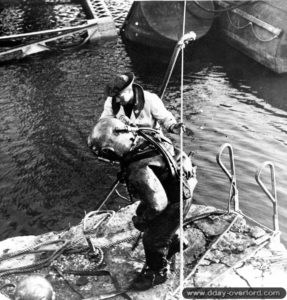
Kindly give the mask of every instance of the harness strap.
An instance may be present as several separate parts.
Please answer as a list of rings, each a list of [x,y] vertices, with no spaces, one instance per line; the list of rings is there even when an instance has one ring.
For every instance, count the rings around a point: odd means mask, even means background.
[[[139,131],[139,134],[142,136],[154,146],[156,146],[155,147],[163,157],[165,160],[167,164],[172,176],[175,177],[179,178],[180,174],[178,172],[177,164],[176,162],[170,153],[164,148],[162,144],[156,141],[155,140],[154,138],[146,134],[142,131]]]
[[[179,178],[179,174],[177,168],[177,164],[173,157],[172,156],[164,147],[160,142],[156,141],[155,137],[150,135],[143,132],[144,131],[139,129],[138,134],[144,138],[146,142],[143,143],[125,155],[122,161],[123,166],[130,164],[132,162],[151,157],[153,157],[161,154],[167,164],[169,170],[173,178],[174,177]]]
[[[151,148],[149,149],[145,149],[141,151],[137,151],[135,152],[133,151],[128,153],[124,159],[124,164],[129,164],[133,162],[148,158],[155,157],[153,156],[158,156],[159,154],[158,150],[154,149],[155,148]]]

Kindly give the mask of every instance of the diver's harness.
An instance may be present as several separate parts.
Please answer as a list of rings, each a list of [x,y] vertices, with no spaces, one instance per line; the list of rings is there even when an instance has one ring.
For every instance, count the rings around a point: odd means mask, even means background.
[[[124,133],[131,132],[135,133],[144,138],[144,142],[137,146],[126,154],[120,159],[120,163],[123,171],[126,166],[133,162],[143,159],[156,156],[161,154],[165,161],[172,177],[179,179],[180,175],[178,169],[177,164],[170,152],[166,150],[163,144],[162,146],[162,142],[171,143],[168,139],[161,134],[159,130],[154,129],[146,127],[139,128],[126,125],[124,128],[115,128],[116,133]]]

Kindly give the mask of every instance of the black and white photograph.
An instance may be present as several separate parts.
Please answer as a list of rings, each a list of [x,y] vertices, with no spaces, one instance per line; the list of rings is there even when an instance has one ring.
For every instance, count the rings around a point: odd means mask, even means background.
[[[287,129],[287,0],[0,0],[0,300],[99,300],[103,299],[158,300],[209,299],[287,299]]]

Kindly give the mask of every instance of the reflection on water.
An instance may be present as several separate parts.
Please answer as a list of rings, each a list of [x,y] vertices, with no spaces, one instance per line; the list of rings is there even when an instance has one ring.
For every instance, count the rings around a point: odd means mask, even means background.
[[[13,5],[2,8],[0,8],[0,31],[1,35],[9,35],[51,29],[57,28],[65,26],[78,25],[82,23],[87,18],[81,5],[77,4],[73,4],[69,5],[65,4],[49,5],[44,3],[40,4],[21,2],[17,5]]]
[[[62,230],[80,221],[85,212],[91,211],[109,190],[116,176],[117,168],[96,160],[86,147],[86,139],[94,123],[101,113],[104,101],[103,92],[105,85],[114,73],[134,71],[138,82],[151,91],[157,92],[162,82],[170,55],[126,45],[119,39],[100,45],[89,45],[80,50],[37,55],[18,62],[0,66],[0,162],[0,234],[1,238],[22,234],[35,234],[52,230]],[[229,190],[228,180],[216,164],[215,156],[220,146],[227,142],[233,145],[235,157],[237,179],[242,210],[265,224],[271,226],[272,206],[254,180],[254,174],[258,166],[266,160],[273,161],[276,168],[280,221],[284,241],[287,242],[286,170],[286,140],[287,122],[286,75],[281,76],[275,75],[229,47],[202,39],[197,46],[186,49],[184,85],[184,114],[187,130],[184,140],[185,151],[192,153],[194,161],[198,167],[198,185],[195,192],[195,201],[220,207],[226,207]],[[180,69],[178,64],[164,98],[166,106],[178,117],[180,112]],[[114,13],[118,18],[117,25],[122,22],[124,15],[119,2],[109,1]],[[109,204],[109,208],[116,209],[127,203],[114,195]],[[270,176],[265,170],[262,175],[269,188]],[[224,153],[223,160],[228,166],[228,159]],[[129,7],[125,1],[125,13]],[[125,195],[125,189],[121,186],[121,192]],[[171,136],[177,142],[179,137]]]

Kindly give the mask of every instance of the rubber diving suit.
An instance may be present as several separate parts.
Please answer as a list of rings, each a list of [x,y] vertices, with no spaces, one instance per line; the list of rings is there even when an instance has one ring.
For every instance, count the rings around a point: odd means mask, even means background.
[[[120,132],[121,127],[123,132],[126,127],[120,120],[113,118],[107,118],[99,120],[88,139],[88,145],[96,155],[109,159],[120,161],[122,171],[129,191],[132,196],[139,199],[140,203],[136,211],[137,215],[133,217],[133,221],[136,228],[143,232],[143,242],[146,259],[146,268],[135,281],[133,285],[135,289],[142,290],[147,289],[156,284],[162,283],[167,279],[169,259],[179,250],[179,242],[176,232],[179,228],[180,216],[179,204],[180,200],[180,181],[177,162],[182,154],[184,175],[183,182],[184,216],[186,215],[191,205],[192,193],[196,183],[195,167],[193,167],[189,158],[187,155],[174,148],[170,141],[164,137],[146,133]]]

